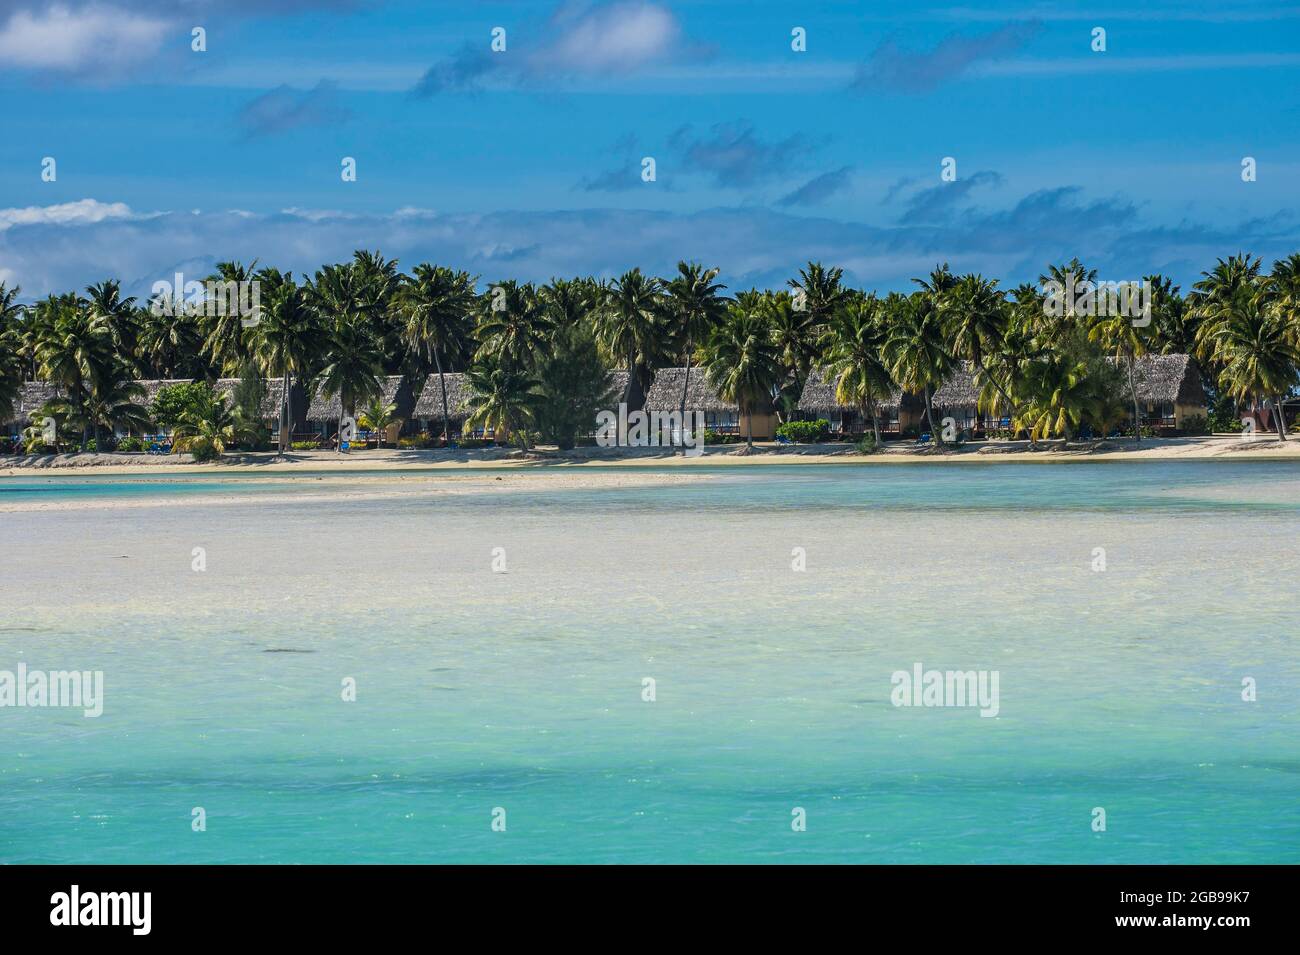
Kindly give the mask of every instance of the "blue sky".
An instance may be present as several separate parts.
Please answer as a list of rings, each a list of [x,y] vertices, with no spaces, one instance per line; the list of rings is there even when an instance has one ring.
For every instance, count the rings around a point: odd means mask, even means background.
[[[1076,254],[1114,281],[1162,270],[1186,286],[1217,257],[1245,249],[1271,260],[1300,247],[1300,8],[1282,3],[761,3],[740,1],[583,3],[134,0],[0,0],[0,85],[6,128],[0,139],[0,280],[23,285],[24,300],[114,275],[138,293],[179,270],[196,276],[227,257],[304,270],[374,247],[410,266],[425,259],[468,269],[487,280],[619,273],[634,264],[664,274],[682,257],[719,265],[731,287],[779,285],[810,257],[841,265],[858,286],[899,289],[940,261],[1015,283]],[[956,159],[957,181],[940,181],[942,158]],[[342,157],[356,158],[357,181],[341,180]],[[1256,159],[1257,181],[1242,182],[1241,160]],[[193,27],[206,29],[207,51],[191,50]],[[639,178],[645,156],[656,159],[656,182]],[[57,180],[41,181],[45,156],[57,161]],[[493,28],[505,28],[506,51],[491,51]],[[806,52],[791,50],[793,28],[806,30]],[[1092,51],[1094,27],[1106,29],[1106,52]]]

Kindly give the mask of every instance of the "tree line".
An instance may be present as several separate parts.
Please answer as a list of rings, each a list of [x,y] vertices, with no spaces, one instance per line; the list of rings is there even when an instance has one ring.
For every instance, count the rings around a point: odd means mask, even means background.
[[[445,374],[465,371],[471,389],[470,424],[565,447],[590,430],[595,411],[619,399],[640,408],[657,368],[685,367],[679,410],[685,413],[691,375],[699,375],[745,414],[773,406],[788,419],[814,366],[830,368],[839,403],[859,409],[880,443],[879,405],[900,389],[920,396],[931,433],[936,434],[933,394],[961,362],[973,371],[981,408],[1006,417],[1031,440],[1075,435],[1084,424],[1104,434],[1125,423],[1141,438],[1134,362],[1147,353],[1192,354],[1213,392],[1238,412],[1267,406],[1278,409],[1296,384],[1300,359],[1300,252],[1278,261],[1265,273],[1261,259],[1244,253],[1218,260],[1186,294],[1162,275],[1147,276],[1150,321],[1137,322],[1112,300],[1118,294],[1078,260],[1048,267],[1035,282],[1000,289],[998,280],[937,267],[910,291],[881,295],[849,287],[841,269],[810,262],[782,289],[727,292],[716,269],[683,260],[674,275],[660,279],[635,268],[614,279],[555,279],[541,285],[507,280],[480,289],[477,275],[423,262],[406,273],[379,252],[357,251],[351,261],[324,266],[308,278],[255,263],[221,262],[207,283],[258,282],[260,308],[253,322],[223,299],[197,313],[125,296],[114,279],[22,306],[19,288],[0,283],[0,420],[9,420],[23,380],[56,383],[62,396],[46,410],[85,447],[116,430],[153,425],[136,378],[248,381],[231,403],[210,399],[174,422],[182,434],[229,444],[260,424],[258,385],[264,377],[281,379],[280,449],[291,439],[291,387],[319,388],[352,416],[363,406],[379,418],[384,376],[438,377],[443,393],[442,438],[452,438]],[[1080,300],[1052,300],[1048,287],[1088,290]],[[610,369],[629,371],[623,394],[610,394]]]

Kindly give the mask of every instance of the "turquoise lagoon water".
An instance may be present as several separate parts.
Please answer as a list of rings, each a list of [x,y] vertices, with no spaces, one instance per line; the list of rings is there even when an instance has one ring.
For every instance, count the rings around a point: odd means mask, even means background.
[[[1042,465],[808,466],[707,470],[693,483],[606,489],[538,488],[498,494],[469,485],[442,495],[439,475],[416,476],[385,497],[361,480],[316,486],[312,500],[281,499],[285,481],[29,479],[0,482],[0,507],[20,499],[75,506],[0,512],[0,669],[100,669],[106,677],[103,717],[63,709],[0,709],[0,862],[746,862],[991,863],[1300,862],[1300,467],[1282,463],[1169,462]],[[1000,713],[890,705],[892,672],[928,668],[998,670]],[[192,808],[205,808],[207,831],[191,831]],[[193,547],[206,549],[207,571],[191,570]],[[506,832],[491,830],[493,808],[506,809]],[[505,548],[506,574],[491,571],[495,547]],[[791,830],[793,808],[806,810],[807,831]],[[340,699],[345,677],[357,681],[356,702]],[[1106,809],[1106,832],[1092,831],[1093,808]],[[1241,700],[1244,677],[1256,681],[1258,700]],[[806,572],[790,569],[795,547],[806,552]],[[642,701],[644,678],[655,679],[656,701]],[[1105,548],[1106,571],[1092,571],[1096,547]],[[98,507],[129,496],[133,507]]]

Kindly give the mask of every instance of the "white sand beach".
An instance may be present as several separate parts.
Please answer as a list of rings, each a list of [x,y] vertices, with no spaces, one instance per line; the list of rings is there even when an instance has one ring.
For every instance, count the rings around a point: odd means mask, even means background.
[[[941,451],[915,449],[911,442],[900,442],[872,455],[860,454],[852,445],[756,445],[751,453],[742,445],[712,445],[701,456],[684,456],[665,448],[629,449],[577,449],[566,453],[544,448],[526,454],[513,449],[449,450],[388,449],[356,451],[344,454],[331,451],[231,454],[219,462],[197,464],[182,456],[91,453],[13,457],[0,464],[0,476],[25,476],[46,471],[92,470],[96,475],[169,474],[303,474],[309,471],[314,479],[321,471],[395,473],[411,470],[467,469],[510,472],[576,470],[593,467],[654,468],[657,473],[643,475],[646,482],[660,483],[666,478],[661,468],[818,464],[877,465],[920,463],[1014,463],[1018,462],[1243,459],[1300,460],[1300,435],[1281,443],[1275,436],[1258,435],[1249,441],[1234,435],[1082,443],[1063,448],[1060,441],[1043,443],[1034,451],[1024,442],[979,442]],[[574,487],[598,486],[579,481]],[[562,486],[552,481],[547,487]]]

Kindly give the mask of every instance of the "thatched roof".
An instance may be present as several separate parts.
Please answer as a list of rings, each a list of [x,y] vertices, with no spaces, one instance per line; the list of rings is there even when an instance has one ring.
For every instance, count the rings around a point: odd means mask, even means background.
[[[615,370],[610,372],[610,385],[611,393],[614,397],[615,401],[619,400],[625,392],[630,378],[630,372],[626,370]]]
[[[274,419],[279,417],[283,385],[283,380],[279,378],[263,379],[264,389],[260,415],[264,419]],[[194,379],[142,379],[135,382],[144,388],[145,395],[141,402],[146,408],[151,408],[160,390],[165,387],[192,383]],[[233,394],[241,379],[235,378],[222,378],[213,383],[214,391],[226,398],[228,403],[233,403]]]
[[[343,412],[341,396],[337,394],[331,398],[326,397],[322,386],[318,385],[307,412],[306,419],[309,423],[337,422],[342,418]],[[388,376],[382,380],[382,398],[385,403],[398,404],[397,416],[402,417],[401,403],[398,399],[404,376]],[[356,410],[359,414],[365,402],[359,402]]]
[[[443,415],[442,388],[438,373],[433,373],[426,378],[423,388],[415,402],[411,415],[415,419],[430,420],[441,419]],[[473,393],[469,385],[467,375],[459,372],[449,372],[444,374],[448,408],[448,418],[458,420],[462,420],[468,416],[467,404]]]
[[[657,370],[646,396],[645,410],[670,412],[681,408],[683,386],[686,382],[686,369],[682,367],[668,367]],[[739,412],[738,404],[724,400],[708,382],[704,368],[691,367],[685,405],[687,411],[718,412]]]
[[[948,376],[932,397],[933,407],[950,409],[961,408],[975,408],[978,402],[979,390],[975,385],[973,366],[967,362],[962,362]]]
[[[265,420],[279,419],[283,394],[283,378],[268,378],[263,380],[264,391],[261,406],[261,418]],[[221,378],[214,383],[215,390],[226,397],[228,402],[233,404],[234,389],[239,385],[241,378]]]
[[[38,381],[26,381],[20,388],[15,402],[12,421],[26,425],[32,413],[42,407],[46,402],[62,395],[61,389],[54,384]]]
[[[1190,405],[1206,405],[1206,397],[1202,378],[1196,364],[1188,354],[1153,355],[1142,356],[1135,362],[1134,375],[1138,401],[1160,403],[1165,402]]]
[[[821,414],[859,410],[856,405],[843,405],[837,401],[836,392],[840,376],[833,376],[829,367],[814,367],[810,371],[799,400],[796,410],[814,414]],[[904,396],[900,390],[896,389],[889,399],[876,402],[879,413],[893,412],[902,402],[910,406],[913,403],[910,396]]]

